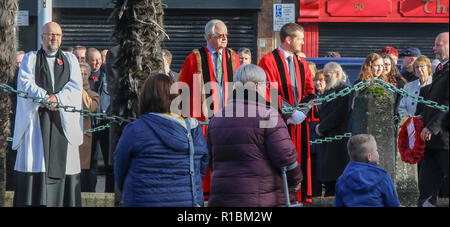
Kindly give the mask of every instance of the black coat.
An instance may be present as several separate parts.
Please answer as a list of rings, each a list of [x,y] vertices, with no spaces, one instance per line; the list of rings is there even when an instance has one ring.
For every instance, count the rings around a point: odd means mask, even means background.
[[[445,112],[438,109],[434,108],[424,105],[422,115],[422,119],[425,127],[429,129],[433,134],[430,141],[427,141],[426,146],[430,148],[441,149],[449,150],[449,136],[448,131],[441,130],[441,120]],[[447,62],[442,70],[437,70],[433,75],[433,79],[428,91],[424,96],[425,100],[430,100],[436,102],[441,105],[449,106],[449,63]]]
[[[343,172],[349,160],[347,150],[347,146],[348,137],[340,140],[330,142],[326,142],[318,146],[317,159],[317,176],[321,182],[326,182],[335,181]],[[337,98],[329,102],[326,102],[322,104],[319,110],[319,116],[320,120],[319,131],[325,137],[332,137],[337,135],[341,135],[348,132],[349,121],[351,116],[350,103],[350,95],[345,95],[347,96]],[[334,92],[336,93],[349,86],[342,84],[325,92],[324,96],[325,96]]]

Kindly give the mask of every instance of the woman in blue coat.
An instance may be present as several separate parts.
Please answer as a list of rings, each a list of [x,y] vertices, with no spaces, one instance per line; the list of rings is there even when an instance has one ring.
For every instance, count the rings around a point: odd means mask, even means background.
[[[205,139],[201,128],[195,119],[185,119],[178,115],[170,112],[170,105],[176,95],[170,94],[170,88],[173,82],[169,77],[163,74],[158,74],[147,78],[140,92],[139,101],[140,118],[127,125],[120,139],[115,152],[115,181],[121,192],[124,206],[159,206],[182,207],[203,206],[202,180],[206,172],[209,158]],[[190,150],[190,139],[187,135],[190,128],[192,149]]]

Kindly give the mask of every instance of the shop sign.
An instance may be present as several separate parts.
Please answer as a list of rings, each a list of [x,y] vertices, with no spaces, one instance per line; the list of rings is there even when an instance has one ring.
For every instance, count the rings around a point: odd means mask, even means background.
[[[331,16],[336,17],[387,17],[392,11],[392,0],[375,0],[377,1],[371,0],[327,0],[327,11]]]
[[[16,12],[16,19],[15,17],[16,25],[19,26],[29,26],[29,11],[27,10],[20,10]]]
[[[273,7],[273,27],[274,31],[280,31],[281,28],[284,24],[289,23],[295,23],[295,4],[274,4]]]
[[[409,17],[449,17],[449,0],[400,0],[400,12],[402,16]]]

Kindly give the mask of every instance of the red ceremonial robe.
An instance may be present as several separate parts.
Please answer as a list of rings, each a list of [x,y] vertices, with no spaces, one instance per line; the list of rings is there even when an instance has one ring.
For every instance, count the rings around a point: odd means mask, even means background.
[[[209,120],[209,116],[215,113],[221,108],[218,99],[218,84],[216,83],[215,71],[213,66],[212,57],[206,46],[205,46],[198,50],[196,48],[186,59],[180,72],[178,82],[184,82],[189,86],[190,92],[190,116],[200,121],[205,122]],[[227,83],[234,81],[234,76],[237,69],[240,65],[238,55],[230,48],[222,49],[223,83],[223,89],[224,93],[223,97],[225,105],[227,99],[233,88],[232,84]],[[209,168],[203,181],[203,191],[205,196],[205,200],[209,199],[210,187],[210,173]],[[208,108],[205,101],[209,99],[211,95],[213,98],[212,106]],[[209,82],[212,82],[210,92],[204,85]],[[202,125],[203,131],[206,138],[207,125]],[[214,110],[214,113],[209,113],[208,109]]]
[[[299,98],[298,96],[299,103],[294,103],[294,99],[289,71],[283,54],[280,50],[276,49],[272,52],[267,54],[260,60],[259,65],[261,67],[265,70],[268,82],[278,82],[278,87],[275,88],[278,90],[278,107],[281,114],[281,99],[283,99],[289,103],[294,107],[303,102],[308,102],[306,96],[310,97],[315,94],[314,86],[310,71],[307,63],[305,59],[298,57],[294,54],[294,62],[295,64],[298,90]],[[298,155],[298,162],[301,167],[304,176],[298,196],[298,201],[304,203],[310,203],[312,195],[311,178],[311,166],[309,130],[309,122],[315,120],[310,112],[306,119],[299,125],[288,125],[290,134]],[[283,117],[286,122],[287,118],[283,116]]]

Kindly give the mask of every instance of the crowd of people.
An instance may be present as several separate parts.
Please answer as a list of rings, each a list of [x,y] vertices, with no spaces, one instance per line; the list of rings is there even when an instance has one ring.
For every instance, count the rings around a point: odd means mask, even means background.
[[[105,125],[108,121],[61,110],[55,103],[69,105],[99,113],[110,113],[110,94],[107,81],[107,67],[108,51],[77,46],[67,51],[61,51],[61,27],[52,21],[43,27],[41,50],[25,53],[17,52],[17,89],[42,98],[55,104],[40,104],[24,98],[17,99],[12,149],[17,150],[14,178],[10,187],[15,191],[14,206],[81,206],[81,192],[96,192],[98,170],[98,156],[102,154],[106,175],[105,192],[117,192],[122,206],[203,206],[205,198],[210,206],[284,206],[286,192],[291,202],[310,203],[315,196],[335,197],[335,206],[400,206],[393,182],[385,170],[376,165],[379,160],[375,138],[370,135],[358,135],[322,144],[310,144],[311,140],[345,134],[351,130],[352,95],[339,97],[323,104],[295,110],[291,113],[283,114],[282,109],[308,103],[312,100],[352,87],[341,65],[333,61],[326,64],[320,69],[312,62],[306,61],[302,52],[304,41],[304,29],[296,23],[285,24],[280,31],[280,46],[264,56],[257,65],[251,62],[252,54],[249,48],[241,48],[236,52],[228,47],[228,29],[223,21],[212,19],[205,26],[206,45],[193,51],[186,59],[179,74],[171,69],[172,53],[163,48],[164,73],[150,75],[139,91],[139,118],[126,125],[119,141],[112,141],[108,129],[84,134],[83,131]],[[409,48],[400,52],[389,46],[367,56],[361,68],[360,75],[353,85],[376,78],[429,100],[448,106],[448,75],[449,39],[447,31],[437,37],[433,48],[438,64],[421,54],[418,48]],[[419,164],[419,192],[418,206],[436,205],[437,195],[448,190],[448,128],[441,124],[448,114],[419,103],[411,97],[394,94],[394,114],[401,116],[419,116],[425,125],[420,137],[427,143],[425,155]],[[187,85],[193,93],[199,90],[200,96],[189,95],[188,112],[177,112],[171,107],[178,94],[171,93],[171,88],[181,82]],[[280,168],[286,168],[288,191],[284,191]],[[327,57],[342,57],[338,52],[328,52]],[[113,152],[109,147],[115,142],[117,146]],[[399,58],[402,62],[401,70],[396,64]]]

